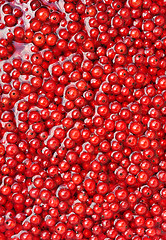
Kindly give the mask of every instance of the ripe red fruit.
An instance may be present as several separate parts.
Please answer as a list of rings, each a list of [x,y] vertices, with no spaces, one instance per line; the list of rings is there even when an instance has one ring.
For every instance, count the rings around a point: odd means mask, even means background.
[[[40,21],[45,22],[49,16],[49,10],[46,8],[43,7],[39,8],[36,12],[36,16]]]
[[[36,33],[33,38],[33,43],[38,47],[42,47],[44,45],[45,41],[44,35],[40,33]]]
[[[132,8],[136,8],[136,9],[140,7],[142,7],[140,6],[144,3],[143,2],[142,0],[129,0],[129,3]]]
[[[12,15],[8,15],[4,17],[5,22],[8,27],[12,27],[16,25],[17,21],[16,17]]]
[[[160,79],[159,77],[158,84],[159,88],[163,90],[166,90],[166,78],[165,77],[161,77]]]

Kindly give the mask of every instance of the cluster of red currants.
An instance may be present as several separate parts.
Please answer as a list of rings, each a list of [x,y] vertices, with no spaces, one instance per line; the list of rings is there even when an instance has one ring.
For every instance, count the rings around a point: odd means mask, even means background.
[[[0,0],[0,141],[0,240],[137,240],[166,240],[166,52],[166,0]]]

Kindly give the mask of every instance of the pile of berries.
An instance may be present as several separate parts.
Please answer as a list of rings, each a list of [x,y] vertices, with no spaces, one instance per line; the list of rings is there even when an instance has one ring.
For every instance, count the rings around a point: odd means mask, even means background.
[[[0,0],[0,240],[166,240],[166,0]]]

